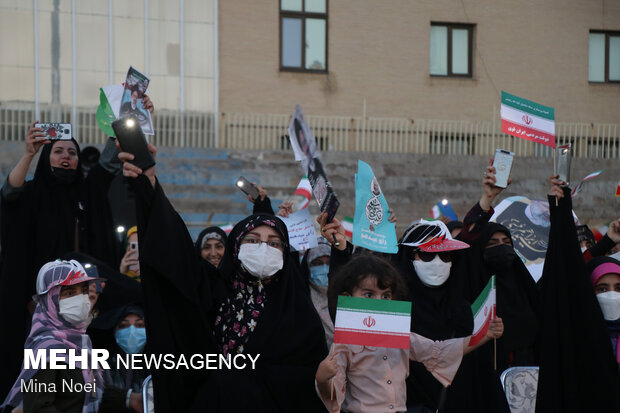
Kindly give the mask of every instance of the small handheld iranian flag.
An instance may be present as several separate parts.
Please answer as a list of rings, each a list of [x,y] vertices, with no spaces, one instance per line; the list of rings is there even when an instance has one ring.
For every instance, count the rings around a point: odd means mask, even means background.
[[[490,279],[486,286],[474,303],[471,305],[474,318],[474,327],[472,335],[469,342],[469,346],[474,346],[480,342],[486,335],[489,327],[490,321],[495,317],[496,297],[495,274]]]
[[[353,238],[353,227],[354,219],[351,217],[345,216],[342,222],[343,227],[345,231],[345,235],[349,238]]]
[[[617,186],[615,195],[616,197],[620,197],[620,182]]]
[[[554,148],[556,147],[555,136],[555,132],[554,109],[510,94],[502,91],[501,96],[501,114],[502,132],[510,135],[546,145]]]
[[[337,343],[382,347],[409,349],[410,345],[411,302],[373,299],[345,296],[339,296],[336,317],[334,342]]]
[[[579,184],[578,184],[572,192],[571,196],[574,198],[581,190],[585,182],[594,178],[600,175],[603,171],[604,170],[600,170],[590,174],[583,178]]]
[[[307,207],[312,196],[312,188],[308,178],[304,175],[296,189],[293,195],[299,195],[305,198],[299,205],[299,210]]]

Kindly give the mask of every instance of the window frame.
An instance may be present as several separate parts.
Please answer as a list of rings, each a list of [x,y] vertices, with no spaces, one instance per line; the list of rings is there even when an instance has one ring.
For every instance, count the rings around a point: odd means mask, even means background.
[[[430,26],[441,26],[447,28],[447,68],[448,70],[446,75],[436,74],[430,73],[430,53],[429,56],[429,73],[431,77],[444,78],[452,77],[455,78],[468,78],[473,79],[473,59],[474,55],[473,50],[473,41],[475,24],[471,23],[464,23],[442,22],[431,21]],[[452,56],[452,29],[466,29],[468,33],[468,73],[466,74],[453,73]],[[429,47],[430,45],[430,34],[429,36]]]
[[[620,31],[610,30],[605,30],[591,29],[588,34],[588,42],[589,40],[590,34],[604,34],[605,36],[604,51],[605,55],[604,64],[604,81],[593,81],[589,79],[590,74],[588,72],[588,83],[593,84],[603,84],[607,83],[616,84],[620,83],[620,79],[618,80],[610,80],[609,77],[609,51],[610,44],[609,39],[610,35],[613,37],[620,37]],[[588,47],[588,60],[590,51]]]
[[[305,12],[305,4],[306,0],[301,0],[302,6],[302,11],[282,10],[282,1],[278,0],[279,4],[279,71],[284,72],[311,73],[324,74],[328,73],[329,39],[329,22],[328,18],[329,12],[329,0],[325,0],[325,13],[309,12]],[[323,19],[325,22],[325,70],[310,69],[306,69],[306,18]],[[296,18],[301,19],[301,67],[283,66],[282,33],[283,18]]]

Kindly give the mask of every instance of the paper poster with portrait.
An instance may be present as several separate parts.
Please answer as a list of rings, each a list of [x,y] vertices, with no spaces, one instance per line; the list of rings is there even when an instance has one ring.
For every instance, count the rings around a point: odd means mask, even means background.
[[[119,112],[119,118],[133,115],[137,118],[144,133],[148,135],[154,135],[154,130],[151,117],[149,111],[143,107],[142,99],[149,85],[150,79],[134,68],[130,67],[125,81],[123,94]]]
[[[314,137],[307,122],[305,120],[300,105],[297,104],[288,130],[289,135],[289,139],[295,155],[295,160],[301,161],[302,169],[309,181],[312,188],[312,192],[322,212],[328,213],[328,223],[332,220],[336,213],[340,205],[336,195],[326,175]]]
[[[495,208],[495,212],[490,220],[499,223],[510,230],[515,250],[536,282],[541,278],[549,239],[550,221],[550,213],[548,201],[544,200],[531,200],[522,196],[514,196],[503,200]],[[573,213],[574,221],[578,223],[577,216]]]
[[[332,220],[336,214],[340,204],[334,191],[324,171],[322,161],[318,158],[313,158],[309,164],[306,173],[311,186],[313,194],[320,208],[321,212],[326,212],[328,215],[328,223]]]
[[[355,177],[355,194],[356,204],[353,228],[353,244],[368,249],[384,253],[390,253],[394,254],[398,251],[396,231],[394,223],[389,222],[389,207],[380,187],[377,179],[369,165],[359,159],[358,164],[358,171]]]
[[[305,120],[299,104],[297,104],[288,129],[290,143],[295,155],[295,161],[302,161],[302,166],[306,169],[313,158],[320,158],[320,154],[317,147],[315,139],[311,131],[309,126]]]

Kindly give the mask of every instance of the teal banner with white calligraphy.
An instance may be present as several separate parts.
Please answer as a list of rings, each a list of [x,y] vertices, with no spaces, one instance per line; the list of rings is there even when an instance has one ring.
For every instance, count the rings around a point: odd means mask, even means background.
[[[384,253],[390,253],[394,254],[398,251],[395,225],[388,220],[390,214],[388,205],[383,194],[376,178],[370,166],[366,163],[360,160],[358,163],[358,172],[355,177],[355,191],[356,205],[353,228],[353,244],[371,250]]]

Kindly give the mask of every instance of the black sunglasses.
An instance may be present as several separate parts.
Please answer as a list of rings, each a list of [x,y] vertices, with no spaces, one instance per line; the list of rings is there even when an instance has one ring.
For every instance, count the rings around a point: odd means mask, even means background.
[[[416,251],[418,255],[421,260],[425,262],[429,262],[433,260],[435,256],[439,255],[439,258],[444,262],[451,262],[451,254],[447,252],[436,253],[423,251],[419,249],[414,251],[415,253]]]

